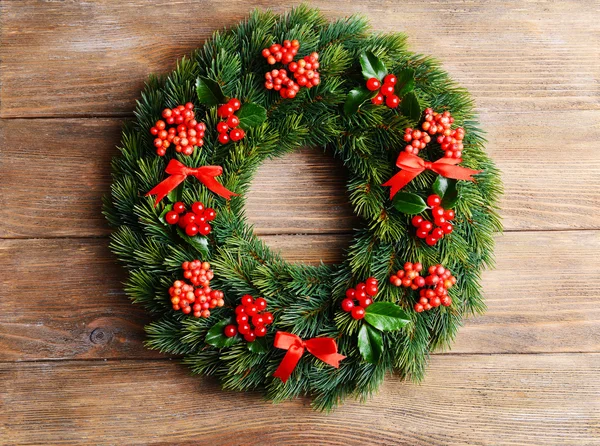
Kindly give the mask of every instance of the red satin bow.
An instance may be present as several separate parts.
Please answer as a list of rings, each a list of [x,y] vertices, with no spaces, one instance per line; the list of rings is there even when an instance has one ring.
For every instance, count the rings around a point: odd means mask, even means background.
[[[337,353],[337,345],[334,339],[322,337],[314,338],[304,341],[296,335],[284,332],[277,332],[275,337],[274,346],[277,348],[288,350],[279,366],[273,375],[281,379],[285,383],[290,376],[303,354],[305,349],[310,353],[322,361],[336,368],[340,367],[338,363],[346,357]]]
[[[442,158],[432,163],[412,154],[405,152],[401,152],[398,157],[395,165],[402,170],[387,181],[383,186],[391,186],[390,199],[401,189],[421,173],[425,170],[430,170],[447,178],[474,181],[472,175],[483,172],[462,167],[455,165],[462,161],[461,159],[451,158]]]
[[[157,195],[155,206],[170,192],[185,180],[187,176],[194,176],[210,190],[214,193],[229,200],[233,196],[239,195],[230,191],[214,179],[223,173],[222,166],[203,166],[196,168],[191,168],[172,158],[164,171],[170,176],[156,186],[145,195]]]

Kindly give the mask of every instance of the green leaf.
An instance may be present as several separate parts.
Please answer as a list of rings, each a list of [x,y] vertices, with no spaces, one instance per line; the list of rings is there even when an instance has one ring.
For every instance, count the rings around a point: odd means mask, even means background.
[[[262,124],[267,118],[267,112],[265,108],[257,104],[251,103],[245,103],[236,114],[240,121],[239,125],[243,130],[247,130],[250,128],[256,127]]]
[[[203,76],[199,76],[196,81],[196,90],[199,102],[205,105],[210,106],[216,106],[220,104],[225,103],[225,97],[218,83],[213,80]]]
[[[416,96],[414,92],[410,92],[403,96],[400,105],[400,112],[410,120],[416,123],[420,120],[421,114],[421,110],[420,105]]]
[[[199,236],[189,237],[178,225],[177,232],[180,237],[199,252],[206,258],[209,257],[210,252],[209,247],[208,238],[203,236]]]
[[[165,221],[165,215],[172,210],[173,205],[171,204],[167,204],[159,216],[159,221],[165,225],[167,226],[171,226]]]
[[[249,342],[247,343],[248,347],[248,350],[254,353],[259,354],[264,354],[268,351],[268,347],[266,341],[264,337],[260,338],[256,338],[253,342]]]
[[[441,175],[439,175],[433,184],[432,188],[435,193],[441,198],[443,198],[448,188],[448,182],[449,180]]]
[[[383,341],[381,333],[367,324],[363,324],[358,334],[358,348],[363,358],[366,362],[374,364],[378,362],[383,352]]]
[[[171,203],[175,203],[176,202],[181,201],[183,192],[183,187],[176,187],[176,188],[172,190],[168,193],[167,198]]]
[[[414,74],[414,69],[406,69],[401,71],[397,77],[397,82],[395,88],[395,94],[401,97],[414,90],[415,83]]]
[[[420,213],[427,209],[427,205],[425,201],[418,195],[412,193],[404,192],[397,192],[393,199],[393,206],[398,210],[403,213],[411,215]]]
[[[376,78],[381,82],[387,73],[387,69],[381,60],[375,56],[372,52],[365,52],[360,55],[360,62],[362,69],[362,73],[365,79]]]
[[[377,92],[368,90],[365,86],[361,86],[350,91],[346,99],[344,106],[344,113],[347,115],[351,115],[357,112],[360,107],[364,102],[373,97],[377,94]]]
[[[238,334],[233,337],[229,337],[225,336],[224,332],[224,328],[228,325],[233,323],[232,319],[226,319],[217,323],[210,328],[205,338],[205,342],[210,345],[220,348],[226,347],[230,347],[241,340]]]
[[[389,302],[377,302],[368,306],[365,311],[365,321],[379,330],[386,331],[399,330],[410,322],[410,319],[406,312],[396,304]]]
[[[459,195],[457,187],[457,181],[450,179],[446,179],[447,183],[447,188],[444,195],[442,199],[441,206],[445,209],[450,209],[454,208],[459,198]]]

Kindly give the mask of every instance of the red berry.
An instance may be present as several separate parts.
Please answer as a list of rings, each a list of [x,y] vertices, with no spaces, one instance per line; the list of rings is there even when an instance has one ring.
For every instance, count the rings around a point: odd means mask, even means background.
[[[438,239],[432,236],[427,236],[426,240],[426,244],[430,246],[432,246],[436,244],[438,240]]]
[[[231,128],[234,128],[238,126],[240,121],[238,117],[234,115],[230,115],[225,124]]]
[[[220,133],[218,137],[219,142],[222,144],[226,144],[228,143],[230,138],[228,134],[226,133]]]
[[[438,227],[433,230],[431,234],[432,236],[438,239],[442,238],[444,234],[444,231],[440,228]]]
[[[198,227],[198,231],[201,235],[205,236],[211,233],[212,227],[207,223],[203,223],[205,224],[200,224]]]
[[[263,313],[263,315],[265,319],[265,324],[271,324],[273,321],[273,317],[272,313],[268,312]]]
[[[376,296],[378,292],[378,288],[377,285],[368,285],[366,289],[366,293],[370,296],[372,297]]]
[[[414,310],[419,313],[424,311],[424,306],[422,304],[418,303],[417,302],[414,306]]]
[[[258,314],[252,317],[252,323],[255,327],[264,325],[265,323],[264,317],[262,315]]]
[[[230,137],[232,141],[238,141],[244,138],[245,134],[245,133],[242,129],[236,128],[230,132]]]
[[[185,204],[181,202],[177,202],[173,204],[173,211],[179,214],[183,213],[186,209]]]
[[[242,296],[241,300],[241,304],[245,307],[246,307],[253,304],[254,300],[251,295],[247,295],[249,294]]]
[[[365,315],[365,310],[364,308],[359,306],[355,306],[351,311],[351,314],[353,318],[359,320],[359,319],[363,319]]]
[[[241,102],[237,99],[236,98],[232,98],[228,103],[233,109],[235,111],[239,110],[241,106]]]
[[[433,207],[439,206],[441,203],[441,198],[437,195],[433,194],[435,195],[431,195],[427,198],[427,202],[428,206]]]
[[[239,324],[244,324],[248,322],[249,320],[249,316],[243,313],[239,314],[238,314],[236,318],[236,322]]]
[[[379,93],[371,99],[371,102],[375,105],[379,105],[383,104],[384,100],[384,96],[380,93]]]
[[[218,123],[216,127],[217,130],[219,134],[226,133],[229,129],[229,127],[227,123],[222,121]]]
[[[421,216],[415,215],[412,219],[411,221],[414,227],[419,227],[424,220]]]
[[[444,216],[446,220],[452,220],[455,218],[455,214],[454,210],[450,209],[445,211]]]
[[[228,104],[225,104],[220,106],[217,110],[217,113],[219,117],[223,118],[227,118],[233,114],[235,110],[232,106]]]
[[[258,307],[259,311],[263,311],[267,307],[267,303],[266,299],[260,297],[255,300],[254,304]]]
[[[188,236],[192,237],[197,235],[199,230],[198,226],[196,224],[192,223],[193,224],[189,224],[185,227],[185,231]]]
[[[371,297],[367,297],[364,299],[360,300],[360,307],[361,305],[364,309],[373,303],[373,299]]]
[[[177,223],[179,219],[179,214],[178,214],[174,211],[169,211],[165,216],[165,220],[168,224],[173,225]]]
[[[385,84],[381,87],[380,92],[383,96],[386,96],[393,95],[394,91],[394,86],[390,84]]]
[[[254,342],[256,338],[256,334],[253,332],[251,331],[246,334],[244,334],[244,339],[248,342]]]
[[[346,312],[351,312],[354,307],[354,303],[352,299],[347,299],[349,298],[342,300],[341,305],[342,309]]]
[[[450,223],[446,223],[442,225],[441,228],[444,234],[449,234],[453,232],[453,225]]]
[[[254,333],[256,336],[257,337],[262,337],[266,336],[267,332],[267,328],[263,325],[259,326],[257,326],[254,331]]]
[[[206,208],[204,212],[204,216],[207,222],[208,221],[213,221],[216,217],[216,212],[214,209],[210,208]]]
[[[235,336],[236,335],[238,330],[237,329],[234,325],[227,325],[224,330],[224,334],[225,336],[230,338]]]
[[[368,90],[373,91],[378,90],[381,86],[381,85],[380,81],[376,78],[372,77],[374,78],[369,78],[367,81],[366,86]]]
[[[199,202],[194,202],[192,205],[192,212],[197,215],[201,217],[204,211],[204,207],[203,203]]]
[[[445,211],[444,210],[444,209],[438,206],[435,206],[431,211],[433,217],[443,217]]]
[[[250,332],[251,328],[249,324],[248,323],[244,323],[239,325],[238,326],[238,330],[240,334],[245,335]]]
[[[384,84],[393,85],[394,85],[397,83],[397,79],[395,75],[393,74],[389,74],[384,77]]]
[[[245,307],[247,308],[245,310],[247,315],[248,314],[249,316],[253,316],[257,314],[258,313],[258,309],[256,305],[252,304],[249,305]]]
[[[396,108],[400,104],[400,100],[398,96],[394,95],[388,95],[388,96],[386,100],[386,105],[390,108]]]

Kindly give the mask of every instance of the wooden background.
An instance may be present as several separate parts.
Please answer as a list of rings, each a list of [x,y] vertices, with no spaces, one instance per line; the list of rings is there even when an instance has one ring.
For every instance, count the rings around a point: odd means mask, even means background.
[[[451,352],[434,355],[426,380],[419,386],[389,377],[378,395],[365,404],[350,401],[329,416],[311,411],[306,399],[273,406],[258,395],[220,392],[213,381],[194,378],[177,361],[142,348],[145,314],[127,300],[120,286],[124,276],[107,249],[108,230],[100,211],[100,201],[110,185],[110,158],[115,154],[122,121],[129,117],[148,73],[171,71],[177,59],[202,44],[215,28],[236,24],[253,6],[287,8],[276,1],[1,0],[0,49],[0,444],[133,443],[255,444],[600,444],[600,108],[600,4],[596,1],[347,1],[325,0],[312,2],[332,18],[356,12],[367,14],[376,30],[407,32],[412,49],[438,57],[450,73],[473,93],[489,140],[489,150],[504,173],[506,193],[502,203],[506,234],[497,238],[497,269],[485,274],[484,283],[489,312],[468,321]],[[292,261],[338,262],[353,224],[338,163],[307,149],[264,165],[255,179],[247,210],[258,234]]]

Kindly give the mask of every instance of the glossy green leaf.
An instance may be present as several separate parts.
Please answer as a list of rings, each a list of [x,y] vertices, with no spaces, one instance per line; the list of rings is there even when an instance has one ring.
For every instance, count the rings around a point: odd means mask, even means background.
[[[205,338],[205,342],[210,345],[220,348],[229,347],[235,344],[241,340],[239,334],[233,337],[229,337],[225,336],[224,332],[224,328],[228,325],[233,323],[232,319],[226,319],[217,323],[210,328]]]
[[[416,123],[420,120],[421,114],[421,110],[419,102],[414,92],[410,92],[403,96],[400,105],[400,112],[405,116],[412,122]]]
[[[226,102],[225,97],[218,83],[213,80],[203,76],[199,76],[196,81],[196,89],[197,95],[199,102],[210,107],[213,106],[218,106],[218,105]]]
[[[441,198],[443,198],[448,188],[448,182],[449,180],[441,175],[438,175],[438,176],[432,186],[433,191]]]
[[[408,324],[411,320],[404,310],[397,305],[391,302],[377,302],[368,306],[365,310],[365,321],[379,330],[384,331],[389,331],[398,330]]]
[[[247,130],[251,128],[256,127],[262,124],[267,118],[267,112],[265,108],[257,104],[251,103],[245,103],[236,114],[240,121],[239,125],[243,130]]]
[[[266,339],[263,337],[261,338],[256,338],[255,341],[247,343],[248,347],[248,350],[254,353],[259,354],[265,354],[268,350]]]
[[[183,192],[183,187],[176,187],[176,188],[172,190],[167,194],[167,198],[171,203],[175,203],[176,202],[181,201]]]
[[[358,334],[358,348],[363,358],[366,362],[374,364],[378,362],[383,352],[383,341],[381,333],[368,324],[363,324]]]
[[[362,104],[376,95],[376,92],[368,90],[366,87],[359,87],[350,91],[346,99],[344,106],[344,113],[347,115],[351,115],[357,112]]]
[[[447,179],[447,183],[448,185],[444,195],[442,198],[441,206],[445,209],[453,209],[455,206],[459,198],[459,195],[457,187],[457,180]]]
[[[362,69],[362,73],[365,79],[376,78],[381,82],[387,73],[387,69],[381,60],[375,56],[372,52],[365,52],[360,55],[360,62]]]
[[[177,232],[180,237],[186,242],[194,248],[205,257],[209,257],[210,252],[209,249],[208,238],[203,236],[197,236],[191,237],[186,234],[178,225],[177,228]]]
[[[420,213],[427,209],[427,205],[425,201],[418,195],[412,193],[404,192],[398,192],[394,197],[392,202],[394,207],[401,212],[411,215]]]
[[[415,85],[414,73],[414,69],[405,69],[400,72],[397,76],[397,82],[395,88],[395,94],[402,97],[413,90]]]

